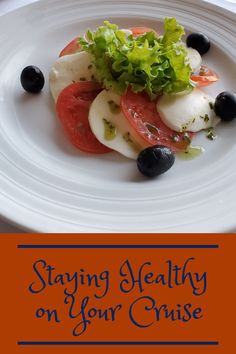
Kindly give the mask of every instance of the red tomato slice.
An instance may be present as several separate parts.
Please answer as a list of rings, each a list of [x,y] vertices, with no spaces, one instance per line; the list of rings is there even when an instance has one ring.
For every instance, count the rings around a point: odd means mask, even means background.
[[[129,89],[126,94],[121,97],[121,105],[122,111],[125,116],[131,125],[135,130],[150,146],[155,145],[163,145],[168,147],[175,151],[178,150],[185,150],[187,146],[188,146],[193,135],[193,133],[188,132],[182,133],[178,133],[172,130],[165,125],[162,121],[156,109],[156,101],[151,101],[148,95],[144,93],[140,93],[136,94]],[[186,137],[186,133],[188,134]]]
[[[99,142],[91,130],[88,120],[89,109],[92,102],[101,90],[101,86],[97,83],[92,81],[76,82],[68,86],[61,92],[57,100],[56,106],[56,110],[65,132],[72,144],[82,151],[92,153],[100,154],[109,152],[111,150]]]
[[[149,32],[153,32],[157,34],[158,36],[158,33],[154,30],[150,28],[142,26],[138,27],[133,27],[129,29],[132,31],[133,36],[139,36],[144,34],[145,33]]]
[[[219,80],[219,77],[213,70],[206,66],[201,66],[200,70],[198,75],[192,75],[190,79],[197,83],[197,86],[200,87],[207,86]]]
[[[74,39],[60,52],[59,57],[66,55],[73,54],[80,51],[80,46],[78,41],[79,39],[79,37],[77,37]]]

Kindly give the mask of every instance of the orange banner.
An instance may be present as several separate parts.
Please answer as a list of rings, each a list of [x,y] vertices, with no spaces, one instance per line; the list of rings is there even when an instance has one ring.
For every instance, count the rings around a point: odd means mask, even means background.
[[[236,308],[235,303],[235,268],[236,235],[95,235],[0,235],[1,253],[1,343],[2,351],[8,353],[118,353],[122,352],[137,353],[231,353],[236,346],[234,341]]]

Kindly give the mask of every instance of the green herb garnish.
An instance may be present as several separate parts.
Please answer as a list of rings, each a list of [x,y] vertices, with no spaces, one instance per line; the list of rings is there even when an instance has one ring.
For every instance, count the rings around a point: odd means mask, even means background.
[[[203,115],[205,116],[200,116],[200,118],[204,120],[205,123],[207,123],[210,119],[208,114]]]
[[[123,136],[123,139],[132,146],[133,149],[138,152],[142,150],[142,148],[139,143],[135,142],[132,138],[130,132],[126,132]]]
[[[211,110],[212,109],[213,111],[214,107],[214,104],[211,102],[209,102],[209,106]]]
[[[114,102],[113,100],[110,100],[106,103],[108,103],[110,110],[112,113],[116,114],[120,113],[121,109],[119,105]]]
[[[206,135],[209,140],[215,140],[217,136],[215,135],[214,128],[212,127],[207,130],[207,135]]]
[[[105,140],[113,140],[116,136],[116,128],[111,122],[104,118],[103,117],[104,127],[104,136]]]

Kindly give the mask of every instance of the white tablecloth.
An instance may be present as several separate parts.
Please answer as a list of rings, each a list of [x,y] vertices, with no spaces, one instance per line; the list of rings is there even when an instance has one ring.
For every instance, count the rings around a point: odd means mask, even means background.
[[[0,16],[3,15],[8,12],[20,7],[40,0],[0,0]],[[206,0],[209,2],[217,4],[230,10],[236,13],[236,0]],[[18,233],[23,231],[2,220],[0,220],[0,233]]]

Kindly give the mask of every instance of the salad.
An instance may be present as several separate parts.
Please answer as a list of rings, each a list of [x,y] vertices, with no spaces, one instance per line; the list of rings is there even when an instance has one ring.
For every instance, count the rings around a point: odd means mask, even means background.
[[[211,47],[209,39],[203,33],[192,33],[188,37],[185,44],[182,39],[185,31],[175,18],[164,18],[164,31],[161,35],[157,30],[144,27],[121,29],[107,21],[94,31],[88,30],[85,34],[72,40],[61,52],[51,69],[49,77],[50,90],[55,101],[57,115],[67,136],[73,145],[83,152],[95,154],[104,154],[115,150],[128,158],[137,160],[138,169],[146,176],[153,177],[165,172],[173,165],[176,153],[197,155],[201,149],[191,147],[192,140],[197,131],[206,130],[209,138],[214,140],[213,128],[222,120],[229,121],[236,118],[236,95],[232,92],[222,92],[215,98],[206,94],[202,88],[219,80],[217,73],[202,64],[202,57]],[[38,93],[42,88],[45,82],[41,72],[37,67],[29,66],[23,70],[21,77],[22,86],[29,92]]]

